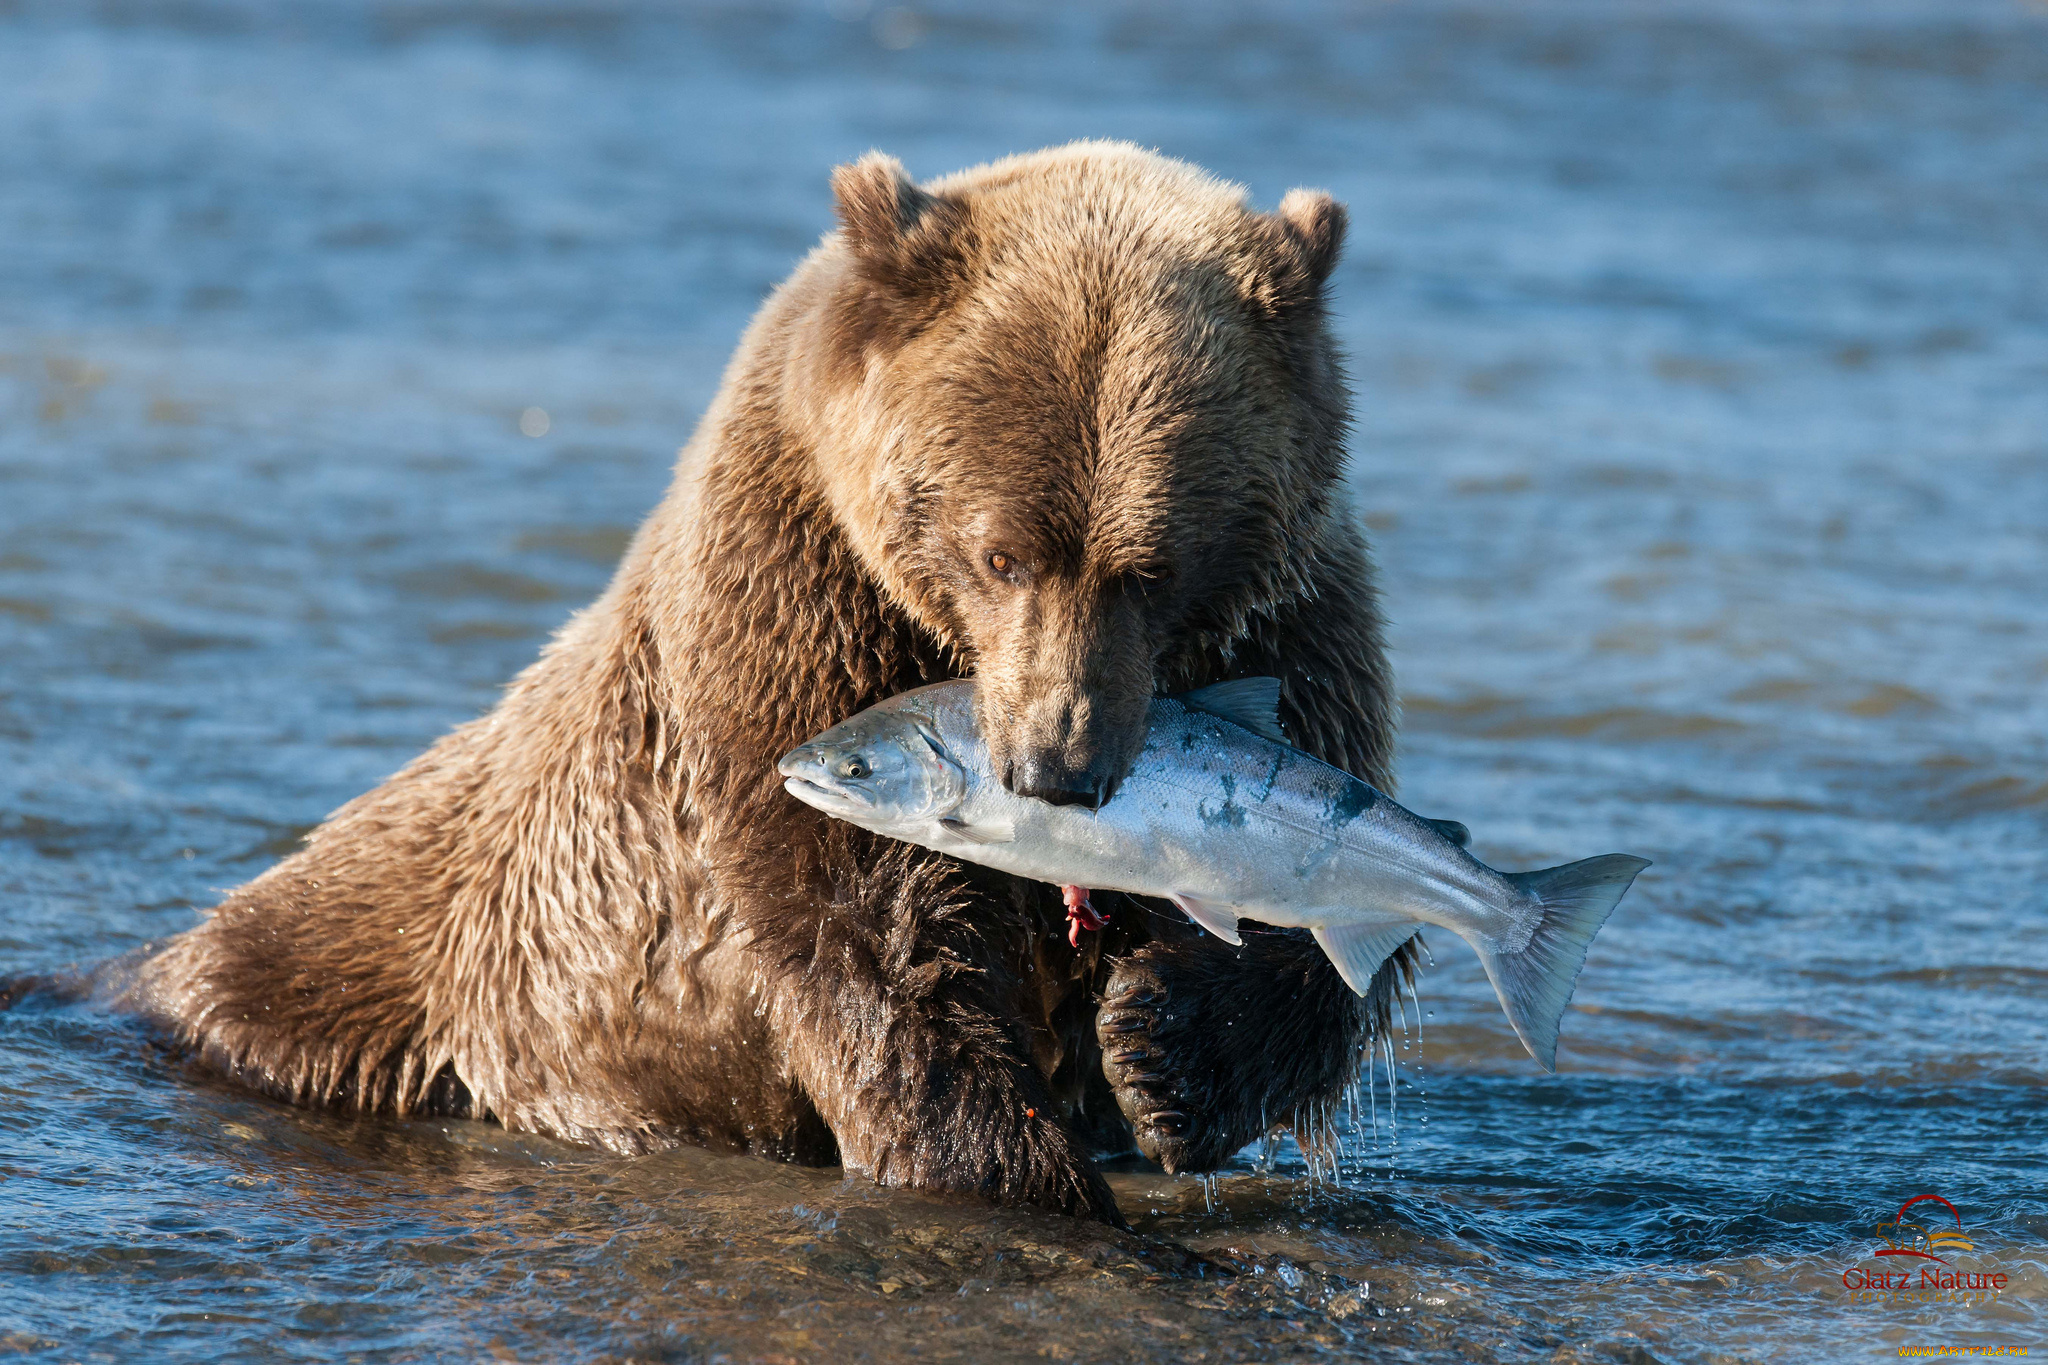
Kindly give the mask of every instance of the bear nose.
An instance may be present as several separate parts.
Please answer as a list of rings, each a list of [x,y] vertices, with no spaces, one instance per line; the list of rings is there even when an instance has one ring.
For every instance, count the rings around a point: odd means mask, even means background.
[[[1060,762],[1034,757],[1005,765],[1004,785],[1018,795],[1045,801],[1054,805],[1078,805],[1097,810],[1114,795],[1117,783],[1104,772],[1098,772],[1094,765],[1077,769]]]

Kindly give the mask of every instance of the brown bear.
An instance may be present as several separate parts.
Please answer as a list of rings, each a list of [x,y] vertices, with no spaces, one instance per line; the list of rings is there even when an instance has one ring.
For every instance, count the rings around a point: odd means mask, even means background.
[[[1282,723],[1299,746],[1387,788],[1395,713],[1367,549],[1340,487],[1349,408],[1324,302],[1346,215],[1326,194],[1293,191],[1273,214],[1251,211],[1240,188],[1128,144],[1084,143],[996,162],[918,187],[894,160],[873,154],[834,173],[838,223],[752,322],[673,479],[603,596],[564,628],[489,715],[456,730],[143,963],[126,998],[215,1068],[285,1100],[395,1114],[464,1114],[630,1152],[684,1142],[846,1167],[881,1181],[1120,1221],[1090,1154],[1138,1147],[1170,1170],[1210,1170],[1273,1123],[1313,1124],[1343,1091],[1403,958],[1365,1002],[1350,993],[1305,934],[1250,931],[1241,950],[1202,935],[1172,908],[1103,896],[1113,925],[1070,948],[1057,893],[828,822],[781,790],[776,757],[831,724],[901,689],[972,672],[1006,784],[1056,803],[1106,800],[1139,747],[1150,698],[1242,675],[1283,679]]]

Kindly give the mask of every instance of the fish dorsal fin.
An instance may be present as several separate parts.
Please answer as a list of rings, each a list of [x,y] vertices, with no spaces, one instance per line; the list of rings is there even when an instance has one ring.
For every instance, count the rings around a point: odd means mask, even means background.
[[[1469,828],[1462,823],[1454,820],[1418,817],[1423,823],[1432,827],[1446,839],[1459,848],[1468,848],[1471,837]]]
[[[1270,677],[1250,677],[1227,681],[1184,693],[1175,698],[1184,706],[1227,720],[1267,739],[1284,744],[1289,743],[1280,728],[1277,711],[1281,692],[1281,680]]]

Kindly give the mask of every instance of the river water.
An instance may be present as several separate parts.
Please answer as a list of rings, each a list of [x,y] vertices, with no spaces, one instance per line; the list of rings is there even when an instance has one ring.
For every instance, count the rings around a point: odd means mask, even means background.
[[[0,1349],[43,1360],[899,1360],[1861,1361],[1920,1345],[2048,1345],[2048,629],[2048,7],[2011,1],[1524,3],[890,9],[482,0],[381,4],[20,0],[0,6],[0,973],[93,961],[170,933],[453,724],[478,713],[571,609],[592,597],[665,478],[749,311],[829,223],[828,167],[880,145],[924,175],[1079,136],[1131,137],[1243,181],[1268,205],[1293,184],[1328,186],[1354,213],[1336,301],[1359,395],[1353,488],[1381,555],[1406,708],[1402,791],[1416,808],[1471,823],[1483,858],[1510,869],[1621,849],[1657,860],[1594,945],[1551,1077],[1521,1055],[1470,954],[1443,935],[1335,1182],[1309,1182],[1293,1144],[1245,1152],[1214,1185],[1128,1170],[1113,1176],[1136,1236],[696,1151],[630,1161],[476,1124],[357,1121],[290,1110],[189,1073],[115,1016],[35,998],[0,1016]],[[1935,1262],[1876,1258],[1877,1226],[1923,1192],[1946,1197],[1975,1247],[1948,1262],[2008,1277],[1995,1303],[1857,1302],[1843,1276]]]

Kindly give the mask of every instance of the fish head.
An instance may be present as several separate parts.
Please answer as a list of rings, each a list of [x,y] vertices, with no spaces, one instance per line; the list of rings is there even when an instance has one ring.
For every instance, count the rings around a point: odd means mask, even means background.
[[[970,787],[966,772],[947,749],[934,723],[913,709],[885,706],[868,710],[828,730],[783,756],[777,766],[789,794],[829,815],[883,834],[943,818],[962,804]]]

